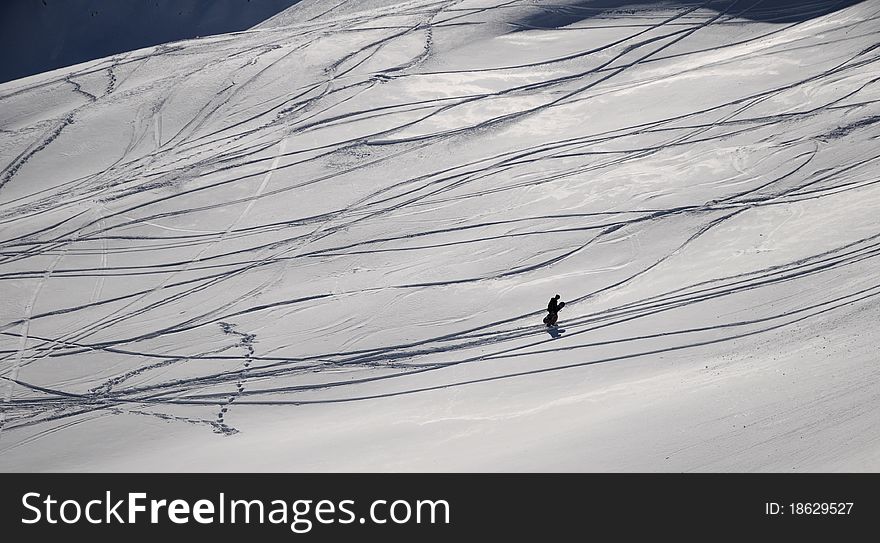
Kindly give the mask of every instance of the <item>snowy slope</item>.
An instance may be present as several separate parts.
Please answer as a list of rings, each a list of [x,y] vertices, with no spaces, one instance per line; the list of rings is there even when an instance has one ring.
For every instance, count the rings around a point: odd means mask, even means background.
[[[0,399],[0,470],[216,470],[859,471],[880,469],[880,368],[877,363],[880,134],[880,2],[660,2],[643,4],[490,0],[304,1],[251,31],[160,45],[0,85]],[[548,299],[558,291],[567,304],[552,336],[539,324]]]

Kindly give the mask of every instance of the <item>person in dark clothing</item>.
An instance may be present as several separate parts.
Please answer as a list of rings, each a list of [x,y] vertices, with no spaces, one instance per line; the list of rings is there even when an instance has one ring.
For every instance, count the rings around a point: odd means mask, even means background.
[[[564,306],[566,302],[559,302],[560,296],[561,295],[557,294],[549,301],[547,308],[548,314],[543,321],[547,326],[554,326],[558,318],[558,313]]]

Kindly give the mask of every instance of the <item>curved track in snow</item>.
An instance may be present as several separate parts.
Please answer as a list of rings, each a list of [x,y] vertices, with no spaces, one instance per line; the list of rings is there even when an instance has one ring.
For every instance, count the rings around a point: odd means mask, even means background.
[[[415,456],[391,461],[361,444],[321,461],[277,457],[266,465],[294,469],[781,469],[876,468],[877,437],[849,434],[847,451],[821,443],[878,423],[873,325],[880,309],[878,183],[880,156],[880,3],[745,1],[627,3],[414,0],[402,3],[305,1],[251,31],[166,44],[0,85],[0,410],[0,469],[150,467],[168,439],[196,444],[190,466],[237,469],[212,453],[287,434],[312,436],[287,446],[302,453],[350,439],[351,426],[416,425],[405,442]],[[539,322],[547,299],[558,291],[566,302],[560,329],[549,335]],[[88,443],[111,433],[130,456],[114,460]],[[538,431],[543,464],[524,459],[520,436]],[[65,457],[43,452],[74,435]],[[809,373],[797,383],[780,378],[794,367]],[[462,454],[437,452],[437,443],[456,443]],[[758,428],[753,436],[736,429],[742,417]],[[497,446],[484,446],[476,435],[496,432]],[[601,436],[611,447],[598,450],[588,436]]]

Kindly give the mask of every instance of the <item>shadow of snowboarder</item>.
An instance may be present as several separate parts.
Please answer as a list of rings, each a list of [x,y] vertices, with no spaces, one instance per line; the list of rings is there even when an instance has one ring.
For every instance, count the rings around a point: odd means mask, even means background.
[[[554,326],[552,326],[547,328],[548,333],[555,339],[561,336],[561,334],[565,332],[565,329],[561,329]]]

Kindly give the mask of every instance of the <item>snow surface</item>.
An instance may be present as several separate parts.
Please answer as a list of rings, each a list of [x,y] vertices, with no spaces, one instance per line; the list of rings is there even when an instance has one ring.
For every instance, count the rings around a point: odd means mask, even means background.
[[[250,31],[159,45],[0,85],[0,259],[0,469],[7,471],[793,471],[874,471],[880,468],[880,369],[877,352],[880,173],[880,1],[654,3],[469,0],[360,1],[306,0]],[[547,301],[556,292],[567,302],[553,335],[540,324]]]

